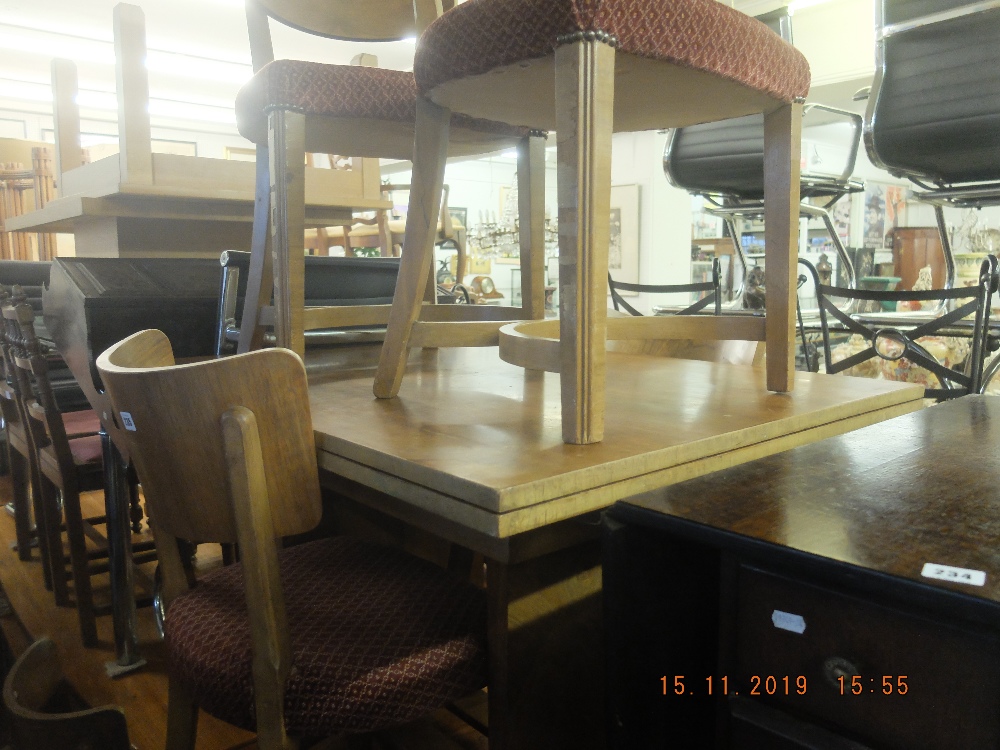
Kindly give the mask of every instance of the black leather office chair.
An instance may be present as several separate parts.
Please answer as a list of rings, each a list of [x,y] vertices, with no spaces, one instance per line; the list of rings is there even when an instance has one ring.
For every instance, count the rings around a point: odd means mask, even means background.
[[[764,127],[762,114],[675,129],[669,134],[663,157],[664,173],[672,185],[702,196],[708,201],[707,211],[724,219],[734,243],[734,261],[742,266],[742,279],[747,279],[748,263],[736,224],[736,218],[759,218],[763,216],[764,174],[763,158]],[[853,264],[833,224],[828,210],[847,194],[864,190],[864,183],[852,178],[862,130],[862,118],[857,114],[815,103],[807,103],[803,109],[803,127],[833,122],[848,122],[852,128],[846,159],[840,171],[835,173],[811,172],[805,167],[800,176],[800,215],[823,220],[851,288],[856,284]],[[786,7],[757,17],[788,41],[792,41],[791,20]],[[732,290],[734,298],[742,297],[742,285]]]
[[[879,0],[877,7],[876,73],[865,116],[864,129],[865,145],[872,162],[896,176],[908,178],[918,187],[912,197],[934,205],[946,263],[948,288],[955,283],[955,267],[950,238],[944,220],[943,207],[978,208],[1000,204],[1000,80],[994,75],[1000,61],[1000,3],[965,0]]]

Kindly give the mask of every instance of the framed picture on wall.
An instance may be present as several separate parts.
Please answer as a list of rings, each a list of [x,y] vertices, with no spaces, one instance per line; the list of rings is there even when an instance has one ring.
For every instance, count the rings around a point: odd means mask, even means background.
[[[632,283],[639,283],[639,185],[612,186],[611,191],[610,241],[608,261],[610,275],[617,281]],[[626,296],[637,296],[635,292],[621,292]]]

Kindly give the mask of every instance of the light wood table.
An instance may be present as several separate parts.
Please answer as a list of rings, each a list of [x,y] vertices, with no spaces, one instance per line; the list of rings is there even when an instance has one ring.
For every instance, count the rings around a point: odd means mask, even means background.
[[[904,414],[922,407],[922,388],[913,385],[799,372],[793,394],[768,393],[763,370],[733,365],[608,353],[607,429],[602,443],[581,446],[562,443],[559,378],[554,374],[529,371],[501,362],[496,349],[425,349],[412,352],[402,390],[395,400],[373,398],[371,357],[342,358],[340,373],[313,376],[310,395],[324,485],[359,503],[415,525],[485,555],[490,615],[490,748],[604,747],[600,544],[594,514],[615,501]]]
[[[77,256],[102,257],[217,257],[222,250],[250,248],[254,201],[254,165],[250,163],[191,157],[171,157],[197,163],[199,169],[208,169],[205,163],[212,163],[233,180],[230,190],[219,189],[219,185],[104,185],[95,169],[93,184],[82,182],[80,192],[51,201],[44,208],[10,219],[8,230],[74,233]],[[333,192],[325,201],[306,204],[306,226],[317,227],[351,223],[354,210],[385,208],[387,201]],[[342,177],[332,170],[315,170],[309,173],[329,179]],[[78,169],[85,172],[96,163]]]

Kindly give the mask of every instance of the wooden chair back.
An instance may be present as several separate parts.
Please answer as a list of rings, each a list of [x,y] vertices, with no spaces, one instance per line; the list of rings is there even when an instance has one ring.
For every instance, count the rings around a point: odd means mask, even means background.
[[[76,750],[130,750],[130,745],[124,712],[118,706],[107,706],[90,709],[83,708],[82,701],[74,696],[61,667],[55,644],[49,638],[41,638],[30,646],[16,661],[5,680],[3,691],[4,703],[12,718],[16,747],[20,750],[47,750],[51,748],[72,748]]]
[[[271,349],[193,364],[175,365],[169,341],[161,331],[142,331],[109,348],[97,359],[97,367],[114,409],[114,418],[138,473],[156,530],[188,541],[233,543],[238,541],[231,498],[233,494],[222,423],[237,414],[248,414],[259,440],[261,478],[266,484],[275,535],[281,537],[312,530],[320,519],[320,490],[305,371],[300,359],[287,350]]]
[[[368,0],[363,3],[352,0],[254,0],[260,10],[281,23],[314,34],[331,38],[356,41],[394,41],[416,36],[431,21],[452,6],[453,2],[438,0]]]
[[[51,444],[64,480],[75,475],[76,469],[64,423],[54,393],[49,376],[49,361],[34,330],[35,311],[28,303],[22,302],[15,305],[3,306],[2,313],[7,328],[11,359],[20,388],[26,420],[36,451]]]
[[[5,223],[7,219],[23,215],[29,210],[28,205],[27,192],[33,189],[33,172],[19,163],[0,164],[0,258],[14,260],[32,260],[32,245],[29,234],[18,232],[5,232]]]

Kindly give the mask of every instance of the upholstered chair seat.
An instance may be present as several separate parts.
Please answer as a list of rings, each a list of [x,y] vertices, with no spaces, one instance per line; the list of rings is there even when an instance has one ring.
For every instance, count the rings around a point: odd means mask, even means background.
[[[291,735],[320,737],[342,732],[359,733],[414,720],[485,685],[485,597],[481,591],[458,579],[445,578],[431,565],[395,551],[346,538],[333,538],[307,543],[278,553],[286,600],[295,604],[288,612],[292,664],[285,695],[285,727]],[[190,686],[201,708],[231,724],[255,731],[252,644],[241,565],[227,566],[201,578],[197,586],[173,601],[166,620],[166,638],[172,666],[179,678]],[[357,580],[368,580],[369,588],[358,589]],[[376,624],[379,636],[371,638]]]

